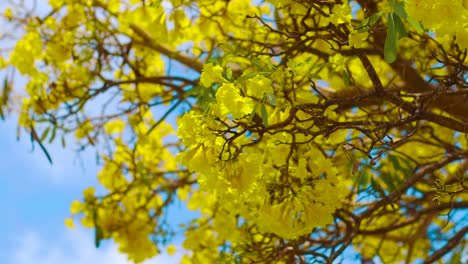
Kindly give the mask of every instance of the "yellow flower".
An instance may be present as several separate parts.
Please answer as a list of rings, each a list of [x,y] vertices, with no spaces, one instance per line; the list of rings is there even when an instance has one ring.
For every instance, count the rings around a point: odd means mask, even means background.
[[[118,133],[122,132],[125,126],[125,123],[121,120],[116,120],[109,122],[105,124],[105,130],[107,134]]]
[[[215,66],[211,63],[207,63],[209,64],[204,65],[200,80],[202,85],[206,87],[210,87],[213,83],[219,82],[221,83],[226,81],[222,76],[223,69],[222,67],[218,65]]]
[[[71,218],[67,218],[66,220],[65,218],[65,222],[64,220],[65,225],[71,229],[73,229],[75,227],[74,224],[73,219]]]
[[[180,9],[178,9],[174,11],[174,12],[171,16],[171,20],[173,20],[176,26],[184,28],[189,26],[191,22],[190,21],[186,16],[184,11]]]
[[[351,7],[347,4],[343,4],[341,5],[334,5],[330,17],[330,21],[336,26],[340,24],[349,23],[352,17],[351,12]]]
[[[333,70],[336,72],[340,72],[344,70],[345,70],[345,59],[340,53],[336,53],[335,55],[329,57],[329,62],[333,64],[334,64],[335,69]]]
[[[95,189],[92,187],[90,187],[88,188],[83,191],[83,194],[86,202],[91,201],[93,201],[95,198],[94,192],[95,194]]]
[[[459,46],[463,49],[468,49],[468,29],[460,26],[457,28],[456,37],[456,41]]]
[[[174,255],[177,249],[175,245],[169,245],[167,248],[167,253],[172,256],[173,255]]]
[[[432,27],[438,19],[432,19],[436,13],[439,17],[438,11],[434,9],[434,0],[407,0],[405,3],[405,11],[407,12],[408,16],[417,21],[422,21],[425,27],[432,28]]]
[[[62,0],[49,0],[49,5],[54,9],[56,9],[60,8],[63,4],[64,6],[64,1]]]
[[[201,140],[200,135],[202,131],[202,119],[201,115],[198,115],[191,111],[185,114],[177,120],[178,129],[177,131],[177,135],[182,141],[185,146],[189,147],[196,144]]]
[[[4,16],[9,20],[12,20],[13,16],[11,8],[6,8],[4,12]]]
[[[75,131],[75,135],[77,139],[82,139],[86,137],[93,129],[94,128],[90,121],[88,120],[86,120],[86,121],[82,123],[80,127]]]
[[[252,111],[254,106],[251,99],[241,96],[240,92],[238,88],[232,84],[223,84],[217,91],[216,96],[216,100],[220,108],[220,114],[224,116],[231,113],[233,118],[240,118],[245,115],[250,114]]]
[[[253,78],[249,80],[247,86],[249,93],[253,96],[257,98],[262,98],[265,93],[271,93],[273,92],[272,85],[272,80],[271,80],[260,75],[258,75]]]
[[[330,119],[335,119],[337,116],[335,110],[338,106],[339,105],[331,105],[329,106],[328,106],[323,115],[326,117],[328,117]]]
[[[349,46],[352,47],[359,48],[363,46],[365,44],[368,37],[368,32],[358,33],[360,32],[354,31],[349,36]]]
[[[74,200],[71,205],[70,208],[70,210],[72,214],[76,214],[82,211],[83,209],[83,205],[80,201],[76,200]]]

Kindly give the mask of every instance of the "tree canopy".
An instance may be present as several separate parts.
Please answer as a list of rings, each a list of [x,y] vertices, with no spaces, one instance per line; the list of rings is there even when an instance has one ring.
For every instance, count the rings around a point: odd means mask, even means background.
[[[183,234],[183,248],[169,247],[169,251],[183,250],[182,263],[329,263],[349,258],[366,263],[379,260],[385,263],[433,262],[445,257],[459,262],[467,242],[468,171],[468,0],[351,0],[152,0],[49,0],[47,8],[36,9],[42,2],[13,0],[3,14],[4,24],[0,65],[5,71],[0,113],[2,117],[19,114],[19,131],[40,146],[51,162],[54,154],[47,151],[48,142],[61,141],[64,147],[76,145],[78,151],[90,148],[97,149],[102,168],[97,176],[105,192],[89,188],[71,206],[71,218],[65,224],[72,226],[76,223],[94,229],[96,247],[105,239],[112,239],[129,259],[137,263],[156,256],[176,234]],[[198,213],[182,225],[174,225],[166,217],[168,211],[176,202]],[[27,79],[24,88],[13,84],[15,73]],[[76,140],[70,144],[70,133]]]

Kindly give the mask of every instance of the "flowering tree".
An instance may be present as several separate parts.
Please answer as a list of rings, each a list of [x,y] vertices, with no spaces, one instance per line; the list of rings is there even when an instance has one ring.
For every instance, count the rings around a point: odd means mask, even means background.
[[[83,199],[73,202],[67,226],[76,221],[95,230],[96,246],[104,239],[113,239],[119,246],[119,250],[136,263],[154,257],[176,232],[184,235],[182,263],[328,263],[351,257],[367,262],[378,259],[385,263],[423,261],[431,263],[445,256],[458,262],[466,245],[468,197],[467,172],[468,168],[468,58],[468,1],[374,0],[269,0],[261,1],[239,0],[50,0],[47,12],[37,12],[24,2],[16,1],[3,14],[9,27],[23,26],[24,33],[9,50],[2,50],[1,67],[17,72],[29,79],[21,96],[19,125],[49,156],[46,143],[58,140],[65,146],[68,134],[74,134],[79,150],[91,147],[98,149],[103,166],[97,177],[107,192],[98,195],[93,188],[85,189]],[[179,226],[172,225],[164,219],[170,205],[179,200],[198,216]],[[12,100],[12,75],[9,71],[5,78],[1,114],[6,116],[17,100]]]

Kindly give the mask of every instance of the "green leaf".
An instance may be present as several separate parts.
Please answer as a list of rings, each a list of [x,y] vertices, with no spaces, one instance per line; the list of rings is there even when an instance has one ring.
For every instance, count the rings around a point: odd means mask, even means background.
[[[380,177],[387,187],[387,189],[389,192],[393,192],[397,187],[394,182],[394,176],[388,173],[382,173],[381,172]]]
[[[0,118],[3,120],[5,120],[3,109],[3,108],[0,104]]]
[[[347,70],[343,70],[342,73],[345,86],[345,87],[349,87],[350,85],[350,77]]]
[[[265,128],[268,127],[268,116],[265,104],[262,104],[261,113],[262,111],[262,117],[263,125]]]
[[[266,95],[266,99],[268,103],[274,106],[278,105],[277,104],[277,100],[276,96],[272,93],[267,93]]]
[[[393,17],[396,29],[399,35],[399,38],[404,37],[407,35],[407,31],[404,24],[403,23],[402,19],[397,14],[393,14]]]
[[[251,123],[255,115],[257,110],[260,103],[260,102],[257,101],[251,113],[250,114],[249,120],[248,123]]]
[[[267,71],[267,70],[261,62],[261,61],[255,58],[251,58],[251,62],[256,66],[262,71]]]
[[[55,125],[52,130],[52,133],[50,138],[48,142],[51,143],[52,143],[55,138],[56,134],[57,127]]]
[[[222,57],[218,56],[214,56],[207,60],[207,63],[220,64],[222,64]]]
[[[369,29],[369,17],[365,19],[358,25],[358,30],[357,30],[359,33],[363,33],[368,31]]]
[[[401,157],[396,155],[388,154],[388,158],[389,160],[392,164],[394,168],[398,173],[398,177],[395,177],[395,180],[399,183],[397,184],[401,184],[403,180],[403,178],[408,177],[412,175],[412,166],[409,160],[404,159]]]
[[[404,2],[398,2],[393,5],[394,11],[395,15],[396,14],[403,19],[406,19],[407,17],[406,10],[405,12],[404,6]]]
[[[320,75],[319,75],[316,73],[310,73],[308,76],[309,78],[315,80],[319,80],[321,79]]]
[[[250,74],[240,76],[237,80],[238,81],[242,81],[250,79],[258,75],[258,73],[256,70],[255,72],[249,73]]]
[[[226,76],[229,81],[233,80],[232,79],[232,69],[228,67],[226,69]]]
[[[3,87],[3,91],[1,104],[4,105],[6,105],[8,102],[8,100],[11,89],[9,82],[7,78],[4,78]]]
[[[392,15],[388,16],[388,23],[387,34],[384,47],[384,57],[385,61],[389,64],[395,61],[397,57],[397,52],[398,48],[397,43],[397,35],[395,26]]]
[[[101,228],[97,225],[95,225],[95,247],[98,248],[99,248],[101,241],[103,238],[103,233]]]
[[[372,27],[373,26],[378,22],[380,18],[383,14],[383,12],[379,12],[374,14],[369,17],[369,23]]]
[[[384,191],[380,184],[373,178],[371,177],[370,179],[370,183],[373,189],[379,193],[382,198],[386,198],[385,192]]]
[[[221,43],[217,46],[220,48],[227,54],[230,54],[234,52],[234,48],[230,45],[226,43]]]
[[[268,69],[270,73],[274,71],[276,68],[270,60],[268,60],[267,63]]]
[[[362,170],[360,170],[356,177],[357,177],[357,179],[358,187],[361,188],[361,187],[364,188],[369,184],[369,180],[370,176],[367,169],[363,166]],[[352,168],[354,166],[353,161],[351,164]]]
[[[62,136],[61,139],[61,143],[63,148],[67,147],[66,146],[66,141],[64,136]]]
[[[407,17],[406,20],[416,31],[417,33],[422,34],[425,32],[425,31],[421,23],[421,22],[416,21],[409,17]]]
[[[50,131],[50,127],[47,127],[43,132],[40,138],[40,142],[44,142],[45,139],[48,135]]]
[[[370,27],[375,25],[383,14],[383,12],[378,12],[365,19],[359,24],[358,28],[358,32],[361,33],[367,32],[370,28]]]
[[[198,86],[193,86],[191,89],[187,91],[186,95],[187,97],[189,96],[193,96],[197,97],[200,93],[202,87],[197,85]]]

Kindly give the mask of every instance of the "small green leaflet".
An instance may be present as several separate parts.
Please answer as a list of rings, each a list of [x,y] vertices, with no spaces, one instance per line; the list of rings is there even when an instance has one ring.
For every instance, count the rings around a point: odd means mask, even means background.
[[[63,148],[67,147],[66,146],[66,141],[64,136],[62,136],[61,139],[61,143]]]
[[[413,18],[407,17],[406,20],[417,32],[417,33],[422,34],[425,32],[425,31],[421,23],[412,19]]]
[[[396,171],[400,171],[402,172],[404,176],[408,176],[412,175],[412,166],[409,160],[403,159],[399,156],[398,156],[391,154],[386,154],[388,155],[388,159],[392,164]]]
[[[380,18],[383,14],[383,12],[378,12],[363,20],[358,27],[358,32],[361,33],[367,32],[368,30],[378,22]]]
[[[392,14],[396,29],[397,33],[398,31],[399,38],[405,37],[407,34],[407,32],[404,24],[403,23],[402,18],[401,20],[400,16],[395,13],[393,14]]]
[[[44,142],[44,141],[48,135],[50,130],[50,127],[46,127],[46,128],[40,138],[40,141],[43,142]]]
[[[92,210],[93,221],[95,226],[94,230],[95,236],[95,247],[98,248],[99,248],[101,240],[103,239],[103,232],[101,228],[97,223],[97,210],[94,206]]]
[[[232,69],[228,67],[226,69],[226,77],[230,82],[232,79]]]
[[[11,87],[8,79],[6,78],[5,77],[3,84],[3,88],[2,101],[2,105],[6,105],[8,102],[9,94],[11,91]]]
[[[221,43],[217,46],[221,49],[226,53],[229,54],[234,52],[234,48],[230,45],[226,43]]]
[[[382,187],[374,178],[370,178],[370,183],[373,189],[378,192],[381,197],[387,199],[387,198],[384,191]]]
[[[262,104],[261,108],[262,116],[263,125],[265,128],[268,127],[268,116],[265,104]]]
[[[407,15],[404,8],[404,2],[400,2],[393,4],[394,12],[396,14],[403,19],[406,19],[407,17]]]
[[[369,183],[370,177],[370,172],[368,168],[368,165],[363,165],[361,170],[357,171],[356,172],[356,173],[351,174],[353,175],[358,187],[358,189],[362,188],[366,188]],[[349,166],[353,171],[353,167],[355,167],[356,162],[359,163],[357,162],[359,161],[353,161],[349,163]]]
[[[267,102],[273,106],[276,106],[277,104],[277,100],[276,96],[272,93],[266,93],[266,98]]]
[[[380,18],[383,14],[383,12],[380,12],[376,13],[369,17],[369,23],[372,27],[373,26],[378,22]]]
[[[55,125],[52,129],[52,134],[48,142],[51,143],[52,143],[55,138],[56,134],[57,127]]]
[[[255,115],[257,110],[260,103],[260,102],[257,101],[251,113],[250,114],[249,120],[248,123],[251,123]]]
[[[98,248],[99,248],[101,241],[103,238],[103,233],[101,228],[97,225],[95,227],[95,247]]]
[[[265,71],[263,72],[267,71],[267,70],[262,63],[262,62],[255,58],[252,58],[251,61],[254,65],[262,71]]]
[[[237,80],[237,81],[241,81],[250,79],[254,77],[259,74],[256,70],[255,72],[252,72],[248,74],[240,76]]]
[[[394,21],[392,15],[388,15],[388,23],[387,34],[384,47],[384,57],[385,61],[389,64],[395,61],[397,57],[397,52],[398,48],[397,43],[397,33]]]
[[[380,177],[387,187],[387,189],[391,192],[393,192],[398,187],[395,184],[394,180],[393,175],[392,175],[388,173],[382,173],[381,172]]]
[[[351,80],[347,70],[346,69],[342,71],[344,83],[345,85],[345,87],[350,87],[350,84]]]
[[[382,166],[387,166],[387,168],[390,164],[393,169],[390,169],[390,172],[381,172],[380,177],[379,177],[387,187],[388,191],[392,192],[401,186],[404,180],[404,179],[408,178],[412,176],[412,167],[411,162],[399,156],[391,154],[388,154],[388,163],[384,165],[380,165],[379,170],[382,169]]]

